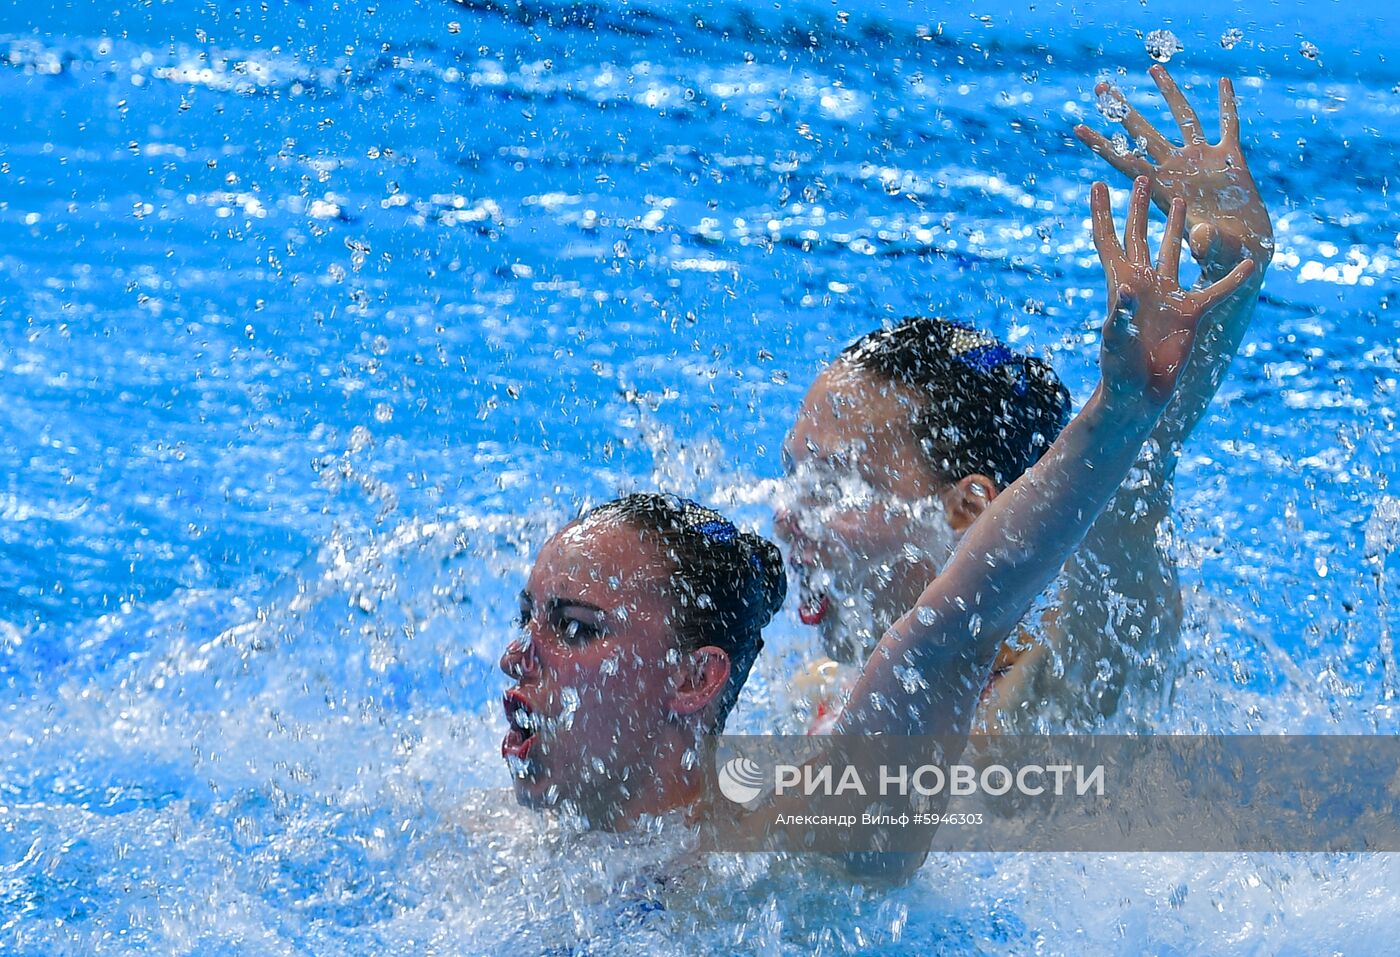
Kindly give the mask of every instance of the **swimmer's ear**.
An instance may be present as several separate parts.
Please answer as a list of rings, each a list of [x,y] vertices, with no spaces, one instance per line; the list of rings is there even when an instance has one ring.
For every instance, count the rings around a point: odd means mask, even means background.
[[[963,532],[978,518],[999,492],[999,488],[993,480],[982,474],[973,474],[964,477],[949,487],[943,494],[943,501],[948,520],[954,531]]]
[[[670,709],[674,714],[682,716],[698,713],[718,698],[728,683],[731,666],[729,656],[721,649],[715,646],[705,646],[683,656],[677,685],[671,695]]]

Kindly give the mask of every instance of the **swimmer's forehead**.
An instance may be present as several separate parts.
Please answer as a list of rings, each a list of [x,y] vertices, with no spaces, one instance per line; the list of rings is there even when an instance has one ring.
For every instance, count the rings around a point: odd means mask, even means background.
[[[872,453],[901,458],[905,445],[915,441],[912,432],[912,417],[918,402],[912,390],[838,360],[825,370],[812,385],[803,401],[796,422],[785,439],[782,449],[784,463],[789,466],[815,459],[845,465],[845,460],[863,458]]]
[[[616,516],[593,515],[571,523],[550,539],[540,551],[526,588],[526,595],[534,601],[580,601],[603,610],[635,603],[638,598],[653,599],[669,595],[672,566],[634,526]]]

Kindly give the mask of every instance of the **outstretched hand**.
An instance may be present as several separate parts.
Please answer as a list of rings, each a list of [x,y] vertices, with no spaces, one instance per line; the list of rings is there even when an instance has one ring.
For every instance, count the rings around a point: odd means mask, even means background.
[[[1224,278],[1196,291],[1181,290],[1178,279],[1182,240],[1188,201],[1178,196],[1169,201],[1166,230],[1155,268],[1150,258],[1146,234],[1153,184],[1147,176],[1140,176],[1135,180],[1122,244],[1116,236],[1106,183],[1096,182],[1090,191],[1094,242],[1108,279],[1109,309],[1103,331],[1101,364],[1104,391],[1114,401],[1158,412],[1172,395],[1195,341],[1197,327],[1203,314],[1236,291],[1256,269],[1252,258],[1239,262]]]
[[[1184,145],[1176,146],[1128,103],[1121,92],[1107,83],[1099,83],[1094,92],[1114,100],[1128,135],[1146,147],[1146,157],[1134,151],[1122,152],[1106,136],[1081,124],[1074,131],[1077,137],[1116,170],[1130,177],[1149,176],[1152,180],[1152,200],[1166,213],[1175,199],[1184,199],[1189,245],[1207,280],[1218,280],[1245,259],[1253,259],[1261,268],[1266,267],[1273,253],[1273,233],[1269,215],[1251,175],[1241,147],[1239,117],[1232,83],[1223,77],[1219,82],[1220,141],[1208,143],[1200,120],[1164,67],[1156,64],[1150,71],[1179,126]]]

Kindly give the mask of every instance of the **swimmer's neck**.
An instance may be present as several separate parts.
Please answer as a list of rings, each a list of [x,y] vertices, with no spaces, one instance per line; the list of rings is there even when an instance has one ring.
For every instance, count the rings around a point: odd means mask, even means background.
[[[706,780],[713,766],[713,746],[708,738],[698,736],[690,725],[667,724],[658,731],[655,763],[643,773],[649,777],[640,787],[618,800],[584,814],[591,829],[617,833],[631,831],[642,818],[659,818],[674,812],[685,811],[688,818],[694,816],[706,791]],[[686,760],[686,751],[696,752],[693,760]]]
[[[823,643],[831,657],[848,664],[862,665],[882,637],[910,608],[914,607],[927,585],[937,577],[937,568],[924,559],[916,562],[899,561],[886,579],[871,579],[868,587],[846,607],[843,603],[835,609],[827,626],[830,630],[823,634]]]

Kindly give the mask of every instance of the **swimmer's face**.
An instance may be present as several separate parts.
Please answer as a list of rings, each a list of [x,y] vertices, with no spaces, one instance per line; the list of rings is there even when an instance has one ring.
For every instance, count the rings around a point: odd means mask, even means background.
[[[517,799],[530,806],[552,806],[565,801],[594,820],[623,805],[655,761],[656,730],[666,721],[680,668],[671,625],[674,603],[668,592],[669,566],[631,525],[612,519],[591,519],[569,525],[542,548],[520,599],[521,635],[505,652],[500,667],[518,683],[505,693],[505,708],[512,727],[501,748],[512,768]]]
[[[949,487],[935,478],[914,432],[915,400],[910,391],[838,361],[818,378],[805,397],[796,423],[784,442],[785,492],[775,517],[776,534],[786,543],[789,562],[800,580],[803,621],[819,625],[829,654],[839,658],[853,658],[880,636],[856,634],[873,626],[868,610],[911,575],[925,584],[951,553],[957,539],[944,515],[943,498]],[[912,599],[900,596],[903,611]]]

